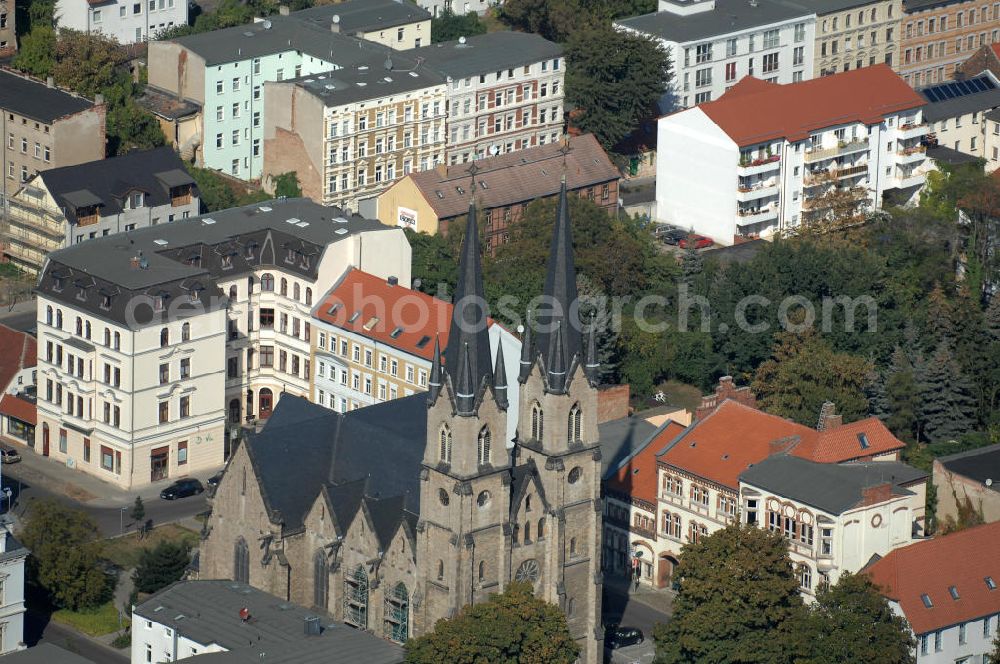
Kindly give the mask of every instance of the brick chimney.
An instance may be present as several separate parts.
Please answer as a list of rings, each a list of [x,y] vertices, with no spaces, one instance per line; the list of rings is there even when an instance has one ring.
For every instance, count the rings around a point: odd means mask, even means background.
[[[694,421],[699,421],[712,412],[726,399],[730,399],[749,407],[756,408],[756,398],[748,386],[736,387],[732,376],[722,376],[713,394],[702,397],[702,401],[695,413]]]
[[[821,407],[817,427],[817,431],[831,431],[843,425],[843,416],[836,413],[836,407],[834,403],[830,401],[826,401]]]
[[[862,497],[861,506],[868,506],[884,502],[890,499],[892,495],[892,483],[885,482],[880,484],[864,488],[862,491]]]

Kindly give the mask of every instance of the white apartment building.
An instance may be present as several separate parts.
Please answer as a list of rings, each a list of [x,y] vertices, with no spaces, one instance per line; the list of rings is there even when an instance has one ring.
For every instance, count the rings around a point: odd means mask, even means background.
[[[557,141],[564,132],[564,92],[565,60],[562,47],[537,35],[518,32],[495,32],[427,46],[407,52],[441,74],[446,79],[447,137],[447,163],[456,164]]]
[[[989,664],[1000,622],[1000,558],[996,554],[1000,544],[1000,523],[994,522],[911,544],[894,550],[864,569],[887,599],[892,610],[906,619],[916,640],[915,657],[917,664]]]
[[[315,328],[312,401],[341,412],[427,391],[436,342],[442,350],[446,348],[454,305],[400,285],[396,276],[385,279],[352,268],[344,274],[313,310],[313,320]],[[518,365],[521,349],[520,339],[492,320],[488,329],[492,359],[495,364],[499,344],[503,346],[509,403],[507,414],[508,440],[513,440],[517,422]]]
[[[928,474],[896,461],[877,461],[836,464],[816,462],[785,454],[778,454],[753,465],[741,474],[739,508],[743,522],[784,534],[788,541],[789,553],[798,576],[802,592],[808,597],[814,594],[820,583],[836,583],[841,574],[858,572],[875,556],[884,556],[894,549],[907,545],[923,533]]]
[[[38,419],[34,451],[126,488],[215,468],[224,463],[231,434],[248,419],[266,418],[284,390],[309,393],[309,317],[312,296],[350,265],[361,265],[376,273],[397,272],[409,283],[409,247],[402,232],[362,218],[332,217],[329,209],[300,198],[228,210],[88,241],[51,254],[40,279],[38,290]]]
[[[30,552],[12,535],[9,523],[0,523],[0,655],[24,649],[25,581],[25,561]]]
[[[928,131],[920,112],[926,101],[884,64],[788,85],[777,85],[748,77],[717,101],[660,118],[658,126],[657,218],[703,234],[724,245],[731,245],[736,237],[766,237],[794,231],[800,224],[826,219],[831,214],[829,194],[836,189],[856,192],[859,201],[854,214],[880,207],[887,192],[900,205],[914,200],[925,181],[927,168],[922,140]]]
[[[92,2],[88,0],[56,0],[55,14],[58,27],[89,33],[97,32],[114,39],[123,44],[141,42],[155,39],[158,32],[177,25],[187,25],[189,4],[186,0],[106,0],[102,2]]]
[[[614,22],[617,28],[648,36],[659,41],[671,56],[672,75],[671,88],[660,106],[666,111],[685,108],[718,99],[742,78],[752,76],[775,83],[788,84],[811,78],[813,73],[816,20],[816,10],[783,0],[660,0],[658,12]]]

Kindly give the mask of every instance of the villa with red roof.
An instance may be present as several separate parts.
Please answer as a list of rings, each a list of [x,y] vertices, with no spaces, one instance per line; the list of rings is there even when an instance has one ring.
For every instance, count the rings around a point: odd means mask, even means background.
[[[891,609],[906,618],[917,641],[916,660],[918,664],[982,664],[988,661],[1000,623],[1000,523],[990,523],[898,548],[866,567],[865,571],[889,601]]]
[[[313,324],[317,333],[312,335],[313,353],[310,398],[313,402],[341,412],[406,396],[426,390],[436,342],[442,350],[447,347],[453,305],[430,295],[402,286],[393,278],[384,279],[351,267],[339,279],[313,310]],[[521,342],[510,332],[491,320],[489,331],[492,358],[496,357],[498,344],[502,344],[509,387],[512,391],[507,416],[511,436],[517,421],[517,380]]]
[[[876,65],[815,79],[782,85],[746,76],[716,100],[659,118],[658,129],[658,153],[656,195],[658,219],[708,236],[722,245],[732,245],[739,237],[766,237],[793,230],[802,224],[825,219],[830,215],[830,193],[838,188],[864,193],[869,208],[879,208],[887,192],[897,204],[914,200],[925,181],[925,154],[920,140],[927,132],[920,109],[927,102],[886,65]]]

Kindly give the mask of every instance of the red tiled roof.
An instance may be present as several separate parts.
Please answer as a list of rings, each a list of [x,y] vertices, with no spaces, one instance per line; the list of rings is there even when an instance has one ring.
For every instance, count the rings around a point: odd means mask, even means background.
[[[4,390],[16,374],[24,368],[36,366],[36,353],[37,344],[34,337],[6,326],[0,325],[0,374],[0,390]]]
[[[608,481],[610,488],[635,498],[654,504],[656,503],[658,490],[657,477],[657,454],[663,447],[656,444],[656,440],[661,438],[671,440],[681,434],[685,429],[684,425],[670,420],[652,441],[625,463]]]
[[[864,570],[887,598],[898,602],[914,633],[921,634],[1000,612],[1000,588],[990,590],[985,578],[990,577],[1000,587],[1000,521],[897,548]],[[933,606],[927,609],[922,598],[925,593]],[[960,599],[953,599],[949,589],[953,585]]]
[[[711,413],[689,427],[677,443],[664,449],[677,436],[657,435],[660,452],[658,460],[732,489],[738,489],[739,475],[751,465],[760,462],[776,451],[787,449],[795,456],[819,462],[836,463],[888,453],[902,448],[906,445],[894,437],[877,418],[869,418],[821,432],[772,414],[726,399]],[[863,448],[858,438],[858,433],[864,433],[869,443],[868,448]],[[787,441],[776,447],[778,441]]]
[[[991,45],[991,48],[995,56],[999,59],[1000,59],[1000,43],[995,43]]]
[[[34,425],[36,424],[36,405],[33,403],[10,394],[4,394],[0,401],[0,415],[11,416],[24,422]]]
[[[851,122],[880,123],[885,115],[924,106],[926,101],[888,66],[882,64],[795,83],[782,85],[753,83],[744,79],[717,100],[697,106],[740,146],[749,146],[780,138],[797,141],[807,138],[812,131]]]
[[[390,285],[386,280],[353,268],[346,272],[314,310],[314,316],[320,320],[430,361],[433,357],[434,339],[437,335],[443,353],[447,344],[453,309],[453,305],[424,293],[397,285]],[[403,328],[394,338],[392,333],[398,327]],[[334,305],[339,305],[333,314],[329,312]],[[418,345],[426,336],[428,340],[422,345]],[[361,313],[351,322],[355,312]]]

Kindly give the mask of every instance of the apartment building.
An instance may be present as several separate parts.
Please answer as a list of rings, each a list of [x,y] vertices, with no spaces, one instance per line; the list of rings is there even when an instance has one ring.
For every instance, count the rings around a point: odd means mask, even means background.
[[[265,85],[264,158],[262,174],[266,182],[285,172],[296,171],[304,194],[322,203],[357,210],[362,200],[374,198],[398,178],[443,163],[446,137],[446,113],[445,80],[441,75],[417,61],[395,54],[380,53],[358,64],[328,72]]]
[[[899,66],[900,27],[903,14],[902,0],[825,0],[811,4],[817,13],[816,24],[815,67],[813,76],[817,77],[883,63],[895,68]]]
[[[267,418],[282,393],[308,394],[311,296],[352,264],[385,276],[390,269],[408,284],[409,248],[401,232],[300,199],[288,199],[228,210],[83,242],[50,254],[38,284],[38,420],[34,451],[127,489],[218,467],[224,461],[230,436],[244,421]],[[287,327],[276,326],[275,321],[291,321]]]
[[[421,292],[401,286],[395,276],[385,279],[351,268],[338,281],[313,311],[315,332],[311,401],[341,412],[427,391],[436,346],[446,348],[454,305]],[[521,344],[517,337],[494,321],[489,321],[488,330],[492,358],[496,358],[500,344],[506,358],[520,357]],[[519,385],[517,381],[518,369],[514,361],[505,362],[509,399],[517,395]],[[511,401],[507,411],[508,441],[514,437],[518,410],[516,402]]]
[[[16,19],[15,4],[13,0],[0,0],[0,57],[11,57],[17,52],[16,28]]]
[[[416,48],[431,42],[431,13],[409,2],[398,2],[394,0],[349,0],[342,2],[317,6],[292,13],[296,19],[313,24],[327,30],[333,30],[397,50]]]
[[[938,522],[946,525],[950,522],[959,523],[960,512],[970,505],[975,508],[986,522],[1000,522],[1000,443],[935,459],[933,467],[933,481],[939,496],[936,514]]]
[[[724,92],[745,76],[755,76],[770,82],[786,84],[811,78],[814,70],[814,48],[816,41],[816,9],[785,0],[660,0],[658,12],[616,21],[616,27],[657,39],[671,54],[672,79],[670,91],[662,104],[668,110],[686,108],[720,98]]]
[[[196,185],[176,153],[167,146],[149,151],[133,152],[123,156],[43,171],[29,179],[8,201],[7,232],[7,254],[11,262],[27,272],[36,274],[40,271],[49,252],[93,238],[169,222],[199,214],[200,200]]]
[[[518,32],[494,32],[426,46],[406,53],[443,75],[447,82],[448,137],[446,158],[450,165],[557,141],[563,132],[565,60],[562,47],[537,35]]]
[[[927,473],[897,461],[854,462],[841,464],[821,463],[785,454],[777,454],[754,464],[740,474],[739,508],[743,522],[784,534],[788,541],[789,553],[803,593],[807,598],[813,596],[820,585],[836,583],[842,574],[858,572],[875,556],[884,556],[894,549],[910,544],[922,530],[925,516]]]
[[[995,164],[991,148],[997,146],[987,116],[1000,106],[1000,83],[990,71],[984,71],[980,76],[940,84],[917,90],[928,102],[921,113],[930,131],[925,140],[928,145],[947,147],[971,156],[986,160],[988,164]]]
[[[510,229],[522,216],[528,205],[533,201],[558,195],[564,175],[568,192],[593,201],[612,215],[618,211],[620,173],[592,134],[579,136],[477,161],[474,175],[466,165],[444,165],[407,176],[393,185],[378,197],[378,216],[383,223],[422,232],[446,234],[453,223],[461,223],[468,211],[469,200],[474,197],[485,218],[484,245],[489,253],[510,239]]]
[[[87,0],[57,0],[55,4],[55,14],[58,18],[58,27],[89,33],[100,33],[123,44],[137,43],[155,39],[157,33],[177,25],[188,25],[188,0],[106,0],[102,2],[94,2]]]
[[[301,19],[298,12],[253,23],[184,37],[170,41],[150,43],[148,81],[154,94],[144,98],[144,103],[166,120],[184,125],[183,135],[178,140],[180,152],[193,155],[197,165],[218,170],[244,180],[258,180],[263,172],[263,147],[265,122],[264,83],[302,77],[367,63],[374,56],[386,60],[386,47],[342,33],[339,24],[332,21],[324,28],[313,14]],[[164,109],[161,102],[164,95],[195,106],[199,111],[193,114],[186,108]],[[414,30],[425,21],[421,19],[414,24]]]
[[[40,171],[103,159],[105,154],[105,108],[99,97],[97,103],[54,87],[51,80],[44,82],[4,69],[0,69],[0,133],[3,137],[0,151],[3,167],[0,189],[0,207],[5,206],[6,199],[20,188],[21,184]]]
[[[896,461],[904,444],[893,436],[876,417],[848,424],[843,423],[831,404],[824,406],[817,428],[813,429],[758,410],[749,388],[736,388],[729,377],[724,377],[713,395],[705,397],[695,416],[695,422],[678,436],[667,427],[654,437],[652,445],[657,446],[658,479],[657,506],[656,574],[659,585],[668,585],[685,543],[694,542],[724,527],[735,519],[741,506],[741,474],[775,454],[784,454],[823,464],[856,461]]]
[[[7,654],[25,649],[24,629],[25,599],[25,563],[30,551],[13,536],[10,522],[0,523],[0,577],[2,581],[0,599],[0,654]]]
[[[37,349],[35,337],[0,324],[0,347],[5,351],[0,356],[0,418],[0,436],[12,439],[22,443],[33,441],[36,418],[35,396],[36,353]]]
[[[879,208],[887,191],[903,203],[913,200],[925,181],[925,151],[921,141],[928,131],[920,110],[927,102],[884,64],[788,85],[778,85],[747,77],[719,100],[660,118],[658,127],[657,214],[661,220],[692,229],[728,246],[738,237],[765,237],[793,231],[800,225],[829,218],[832,192],[847,190],[857,193],[856,215],[867,208]]]
[[[904,0],[904,16],[902,22],[901,61],[898,71],[905,81],[915,87],[943,82],[952,78],[963,61],[971,56],[981,47],[1000,41],[1000,5],[969,0]]]
[[[981,664],[990,662],[1000,619],[1000,600],[997,589],[1000,578],[1000,558],[996,555],[1000,542],[1000,523],[989,523],[902,547],[873,562],[865,571],[880,589],[894,612],[905,618],[916,640],[915,659],[918,664]]]

